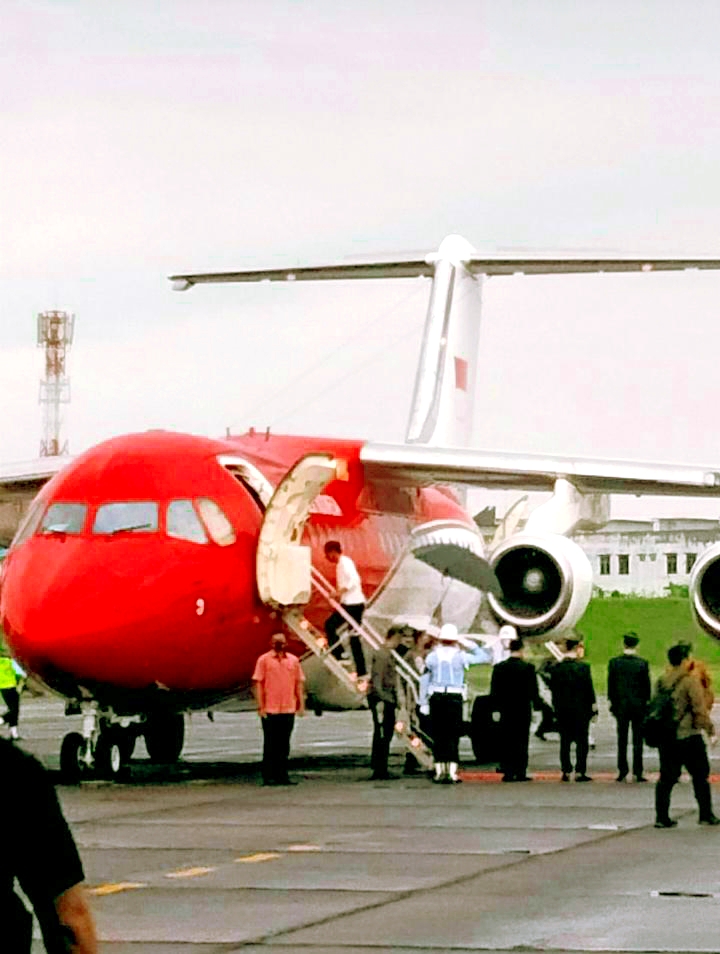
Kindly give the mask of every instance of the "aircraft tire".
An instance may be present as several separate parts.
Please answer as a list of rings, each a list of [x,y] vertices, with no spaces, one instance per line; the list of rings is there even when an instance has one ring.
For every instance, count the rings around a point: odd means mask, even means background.
[[[80,733],[73,732],[66,735],[63,739],[60,752],[60,767],[61,777],[64,784],[76,784],[80,781],[84,767],[80,757],[85,745],[85,741]]]
[[[161,763],[176,763],[180,757],[184,743],[185,727],[184,714],[178,713],[155,715],[148,717],[144,730],[146,748],[151,761]]]
[[[119,781],[126,777],[128,769],[128,761],[126,757],[127,745],[124,736],[124,730],[113,726],[104,728],[98,738],[94,754],[95,760],[95,771],[98,778]]]

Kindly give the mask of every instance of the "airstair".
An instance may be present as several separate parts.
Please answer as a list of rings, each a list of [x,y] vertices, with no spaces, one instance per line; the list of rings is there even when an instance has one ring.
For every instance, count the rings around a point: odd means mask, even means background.
[[[315,498],[332,479],[343,479],[341,463],[328,454],[317,453],[305,456],[287,473],[265,505],[265,514],[258,541],[256,564],[258,590],[261,600],[281,612],[284,623],[310,650],[302,662],[308,681],[321,688],[324,707],[341,709],[362,707],[366,702],[367,682],[348,670],[334,654],[325,637],[305,616],[304,607],[310,600],[314,590],[341,616],[348,630],[360,638],[362,647],[371,654],[383,645],[385,639],[366,621],[359,625],[334,598],[334,588],[312,564],[310,547],[301,543],[305,524]],[[432,755],[417,728],[417,708],[419,693],[419,674],[398,653],[394,653],[398,678],[398,706],[395,730],[404,747],[413,754],[422,767],[432,768]]]
[[[320,665],[334,678],[353,704],[341,707],[359,708],[365,704],[368,682],[357,677],[356,673],[349,671],[333,653],[334,646],[329,646],[325,637],[305,616],[302,607],[290,607],[283,614],[283,621],[303,642],[314,659],[309,662],[306,656],[303,668],[317,671]],[[395,734],[407,752],[411,753],[423,768],[432,769],[433,759],[427,742],[420,733],[417,724],[417,709],[419,698],[419,674],[401,655],[394,651],[398,683],[397,687],[398,701],[395,726]],[[327,579],[316,569],[312,568],[312,586],[334,611],[341,615],[348,630],[360,638],[364,649],[370,655],[383,645],[384,639],[370,624],[358,624],[333,597],[333,588]]]

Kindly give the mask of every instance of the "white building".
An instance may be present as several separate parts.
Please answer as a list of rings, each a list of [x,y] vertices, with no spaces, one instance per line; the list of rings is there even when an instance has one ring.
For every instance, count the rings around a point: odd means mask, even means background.
[[[627,520],[612,520],[599,531],[577,533],[573,538],[590,558],[596,587],[608,595],[614,592],[647,596],[666,596],[671,584],[688,585],[692,568],[699,555],[708,547],[720,540],[720,521],[708,519],[657,519],[649,521]]]

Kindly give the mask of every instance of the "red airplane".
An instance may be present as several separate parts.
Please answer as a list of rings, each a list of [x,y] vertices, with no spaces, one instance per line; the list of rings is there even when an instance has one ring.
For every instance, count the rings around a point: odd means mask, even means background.
[[[520,634],[544,638],[575,625],[591,596],[592,570],[586,556],[566,535],[579,526],[599,526],[607,520],[609,492],[720,495],[720,475],[714,469],[485,453],[468,448],[478,355],[479,291],[482,275],[701,268],[720,268],[720,260],[481,259],[463,239],[450,236],[432,256],[372,263],[173,277],[175,288],[186,288],[202,282],[432,276],[432,288],[406,443],[399,445],[254,433],[217,440],[161,431],[112,438],[69,462],[59,459],[0,472],[0,486],[37,484],[42,487],[14,538],[0,574],[0,620],[12,652],[27,669],[68,700],[68,711],[85,713],[83,732],[66,735],[60,754],[63,770],[117,776],[125,768],[138,734],[144,735],[150,757],[163,762],[180,757],[186,711],[247,703],[254,664],[275,628],[289,626],[298,652],[310,646],[305,662],[311,706],[318,710],[361,704],[361,694],[334,678],[333,657],[314,646],[312,634],[331,610],[314,583],[332,569],[323,556],[324,543],[337,538],[358,567],[368,598],[366,639],[401,619],[421,629],[440,619],[468,631],[487,589],[488,618],[515,626]],[[509,520],[488,554],[473,520],[447,485],[455,483],[524,490],[550,490],[553,496],[531,514],[522,530]],[[698,560],[692,586],[699,620],[717,636],[720,601],[703,592],[703,582],[716,579],[720,558],[720,546]]]

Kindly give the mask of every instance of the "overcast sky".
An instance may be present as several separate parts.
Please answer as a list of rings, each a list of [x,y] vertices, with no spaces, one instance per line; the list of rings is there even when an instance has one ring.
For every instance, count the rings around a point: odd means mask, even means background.
[[[64,429],[73,452],[116,433],[162,426],[212,435],[270,424],[276,431],[403,439],[429,287],[421,281],[280,286],[232,286],[172,292],[166,275],[178,271],[336,260],[351,256],[434,249],[448,232],[458,232],[483,251],[552,253],[572,249],[624,253],[720,255],[720,3],[697,0],[484,0],[346,0],[122,0],[0,0],[0,461],[36,457],[42,428],[37,396],[42,354],[35,346],[35,314],[60,307],[77,313],[76,338],[69,363],[73,394]],[[485,284],[476,443],[484,448],[701,463],[720,469],[720,274],[496,278]],[[719,505],[653,503],[640,512],[631,500],[613,512],[718,514]]]

